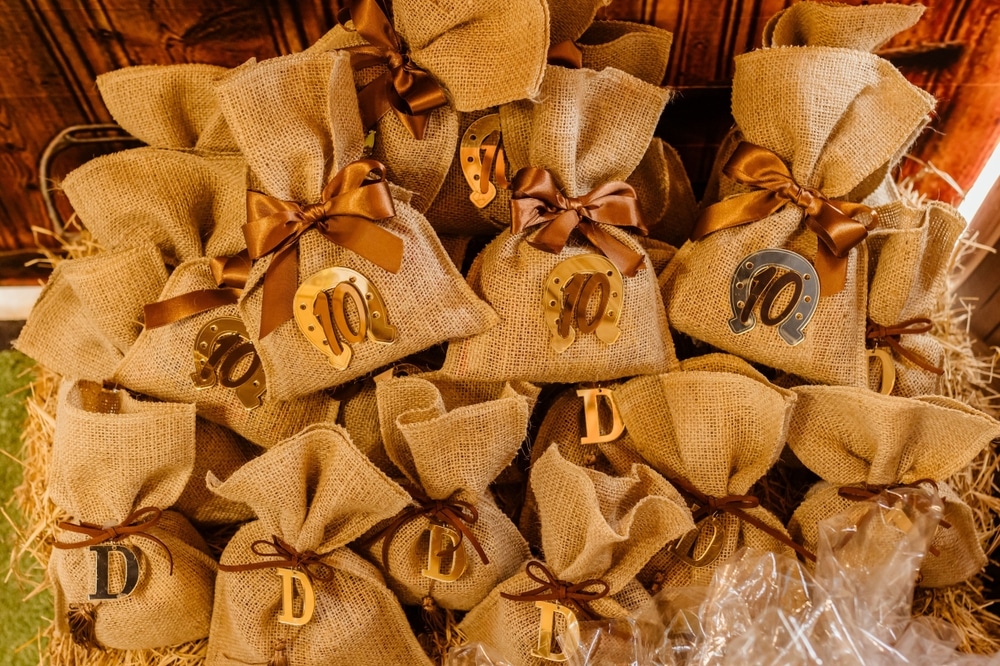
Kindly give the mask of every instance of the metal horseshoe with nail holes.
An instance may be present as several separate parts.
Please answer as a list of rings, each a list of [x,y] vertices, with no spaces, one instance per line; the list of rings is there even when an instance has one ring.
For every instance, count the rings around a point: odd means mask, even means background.
[[[805,338],[804,330],[811,319],[819,302],[820,282],[813,265],[802,256],[784,249],[768,249],[756,252],[742,259],[731,281],[730,290],[730,303],[733,316],[728,322],[731,329],[736,335],[748,332],[756,326],[757,320],[754,311],[759,306],[759,319],[764,326],[777,326],[779,335],[788,345],[795,346]],[[787,304],[776,315],[771,313],[776,300],[789,286],[794,290]]]
[[[593,333],[606,344],[613,344],[619,337],[621,332],[618,326],[624,299],[624,281],[616,266],[602,255],[585,254],[569,258],[559,263],[546,278],[542,302],[545,324],[550,333],[550,344],[556,353],[562,353],[572,345],[577,336],[577,329],[582,334]],[[597,307],[592,317],[588,317],[588,307],[594,296],[598,297]]]
[[[196,372],[190,374],[196,389],[203,390],[219,385],[234,390],[245,408],[251,411],[262,404],[262,397],[266,390],[266,380],[261,361],[251,341],[245,326],[238,317],[220,317],[207,322],[198,333],[193,352]],[[249,359],[241,375],[233,376],[245,357]]]
[[[397,328],[390,323],[386,303],[375,285],[363,275],[351,269],[342,267],[331,267],[314,274],[299,287],[294,297],[294,317],[299,328],[309,341],[326,356],[333,367],[339,370],[347,369],[353,354],[350,344],[361,343],[365,338],[381,344],[392,344],[397,338]],[[357,330],[352,329],[348,320],[347,300],[352,302],[358,318]]]
[[[480,178],[490,178],[490,173],[483,173],[482,146],[489,137],[501,131],[499,114],[491,114],[478,119],[470,125],[464,134],[460,143],[460,163],[467,182],[472,191],[469,196],[474,205],[478,208],[485,208],[498,194],[495,185],[487,180],[487,190],[483,192]]]

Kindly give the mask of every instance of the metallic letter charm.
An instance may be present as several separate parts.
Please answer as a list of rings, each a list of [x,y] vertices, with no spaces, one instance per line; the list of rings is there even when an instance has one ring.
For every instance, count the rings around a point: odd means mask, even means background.
[[[234,390],[246,409],[251,410],[261,405],[266,386],[263,367],[244,325],[240,319],[233,317],[221,317],[208,322],[200,331],[196,339],[194,351],[195,372],[191,376],[196,388],[200,390],[211,388],[217,384]],[[233,373],[242,360],[248,357],[249,361],[241,375],[234,378]]]
[[[719,558],[725,539],[725,532],[722,522],[715,516],[710,516],[670,547],[671,552],[678,558],[692,567],[698,568],[709,566]],[[701,555],[695,556],[698,539],[704,535],[708,542]]]
[[[340,267],[332,267],[319,272],[312,276],[299,287],[294,298],[294,316],[299,328],[309,341],[326,356],[333,367],[341,371],[348,367],[353,353],[350,345],[362,342],[365,338],[383,344],[391,344],[396,340],[397,332],[396,327],[390,324],[385,301],[375,286],[366,277],[351,269]],[[352,328],[349,319],[348,303],[352,304],[352,309],[357,319],[357,329]]]
[[[489,172],[483,172],[482,146],[488,138],[495,134],[499,135],[501,130],[499,114],[491,114],[478,119],[469,126],[462,138],[460,145],[460,163],[467,182],[472,191],[469,198],[477,208],[484,208],[496,197],[497,191],[495,185],[491,182],[487,182],[488,188],[484,193],[481,183],[482,178],[489,178]],[[495,159],[503,159],[503,155],[497,155]]]
[[[895,385],[896,377],[896,373],[894,364],[891,353],[887,350],[883,348],[875,348],[867,351],[869,360],[875,358],[880,361],[882,374],[879,391],[883,394],[890,395]]]
[[[88,595],[88,600],[112,600],[128,597],[134,590],[138,583],[140,571],[138,559],[132,550],[122,544],[101,544],[89,546],[89,550],[96,553],[96,578],[95,593]],[[125,566],[125,577],[122,589],[116,593],[109,592],[110,564],[110,555],[113,551],[123,555]]]
[[[306,625],[311,619],[315,610],[315,593],[309,576],[302,571],[285,568],[278,568],[277,572],[282,577],[282,611],[278,618],[280,623],[296,626]],[[294,616],[294,583],[295,579],[300,583],[302,590],[302,611],[300,616]]]
[[[583,397],[586,435],[580,438],[581,444],[599,444],[613,441],[622,435],[625,428],[611,390],[604,388],[577,389],[577,395]],[[600,411],[598,398],[604,396],[612,413],[612,429],[606,434],[601,434]]]
[[[804,338],[804,329],[811,319],[818,304],[820,289],[819,279],[813,266],[804,258],[796,253],[781,249],[769,249],[753,253],[742,260],[731,281],[730,300],[733,317],[728,322],[734,334],[742,334],[754,328],[756,324],[754,310],[759,303],[760,322],[766,326],[777,326],[779,336],[790,346],[798,345]],[[774,304],[789,286],[793,290],[790,299],[777,315],[772,314]]]
[[[562,353],[575,342],[577,329],[583,334],[594,332],[599,339],[609,345],[614,343],[620,335],[618,324],[624,299],[624,283],[621,274],[612,262],[600,255],[588,254],[571,257],[561,262],[554,268],[546,279],[543,300],[544,321],[551,334],[550,344],[557,353]],[[600,295],[593,317],[588,317],[588,309],[595,295]]]
[[[553,602],[543,601],[536,601],[535,606],[541,610],[541,614],[538,641],[537,647],[531,651],[533,656],[542,659],[555,662],[565,662],[568,658],[566,648],[573,649],[580,643],[580,637],[578,621],[573,611],[569,608]],[[566,625],[563,637],[563,651],[553,652],[555,645],[555,614],[561,614],[565,619]]]
[[[445,539],[449,540],[452,546],[459,544],[459,535],[457,531],[442,525],[432,524],[430,528],[427,568],[421,572],[424,577],[443,582],[455,582],[463,575],[467,567],[467,557],[464,547],[459,546],[452,553],[451,571],[447,573],[441,572],[442,562],[441,552],[445,549]]]

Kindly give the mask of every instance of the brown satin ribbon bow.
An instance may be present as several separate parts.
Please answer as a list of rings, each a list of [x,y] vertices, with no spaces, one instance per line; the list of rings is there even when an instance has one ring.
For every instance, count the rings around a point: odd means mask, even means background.
[[[377,65],[386,65],[390,70],[373,81],[358,93],[358,102],[365,130],[371,129],[384,114],[391,110],[415,139],[422,140],[431,111],[449,104],[444,91],[438,82],[426,71],[417,66],[407,53],[402,39],[395,30],[389,17],[390,13],[382,0],[350,0],[346,10],[353,22],[355,31],[369,43],[344,49],[350,53],[352,66],[357,70]],[[339,18],[343,24],[345,16],[343,11]]]
[[[814,263],[821,282],[821,296],[839,293],[845,287],[849,252],[867,237],[869,227],[851,218],[865,212],[875,217],[875,211],[865,205],[828,198],[817,189],[802,186],[794,180],[788,167],[778,155],[765,148],[743,141],[737,147],[722,171],[729,177],[754,189],[750,192],[729,197],[707,207],[700,214],[691,236],[692,240],[697,241],[715,232],[760,220],[775,213],[787,204],[798,206],[805,214],[804,225],[819,238],[818,251]]]
[[[396,273],[400,267],[404,249],[402,239],[373,221],[393,217],[395,213],[392,196],[386,181],[386,166],[374,160],[359,160],[344,167],[323,189],[320,203],[305,205],[273,198],[262,193],[249,191],[247,201],[248,221],[243,227],[250,258],[255,260],[269,254],[274,254],[264,279],[260,339],[293,317],[293,300],[298,284],[298,240],[307,230],[315,229],[332,242],[353,252],[391,273]]]
[[[889,326],[884,326],[869,319],[867,325],[866,336],[868,340],[872,340],[876,342],[885,342],[895,353],[921,368],[936,375],[944,374],[944,369],[931,363],[917,354],[903,347],[900,341],[900,336],[905,334],[910,335],[922,334],[930,331],[933,325],[929,318],[914,318]]]
[[[87,547],[104,543],[109,541],[116,542],[128,537],[144,538],[153,542],[163,549],[167,556],[170,567],[170,575],[172,575],[174,566],[172,554],[168,547],[162,540],[146,531],[156,526],[161,519],[162,511],[155,507],[146,507],[135,510],[117,525],[107,527],[81,522],[77,524],[65,521],[58,522],[58,529],[84,535],[90,538],[77,542],[64,542],[54,541],[53,546],[59,549],[67,550]]]
[[[758,507],[760,503],[758,497],[751,495],[730,495],[718,498],[702,492],[691,483],[684,479],[666,478],[690,502],[698,506],[691,515],[696,524],[703,518],[719,513],[727,513],[753,526],[792,549],[806,559],[816,562],[816,555],[767,523],[743,510]]]
[[[579,69],[583,67],[583,54],[580,48],[571,40],[567,40],[550,46],[547,55],[547,61],[549,65],[559,66],[570,69]]]
[[[251,545],[251,551],[259,557],[272,559],[239,565],[218,565],[219,570],[227,572],[242,572],[273,568],[285,568],[304,571],[312,578],[323,581],[331,579],[333,572],[332,568],[322,560],[330,555],[333,551],[318,553],[311,551],[298,552],[290,545],[276,535],[272,535],[272,541],[262,540],[254,541]]]
[[[147,329],[154,329],[215,308],[237,303],[248,278],[251,262],[246,250],[235,255],[214,257],[210,262],[210,268],[218,288],[196,290],[161,301],[144,305],[144,324]]]
[[[442,556],[455,552],[462,544],[464,540],[468,540],[475,550],[484,564],[489,564],[489,560],[481,544],[470,529],[478,520],[479,514],[475,506],[467,502],[456,500],[433,500],[420,490],[408,485],[407,490],[416,503],[403,509],[393,521],[369,542],[373,543],[382,538],[382,560],[384,569],[389,572],[389,551],[392,541],[400,530],[409,523],[422,517],[437,521],[454,529],[459,535],[457,541],[450,546],[445,548],[437,555]]]
[[[643,235],[649,233],[643,221],[635,190],[625,182],[613,181],[600,186],[580,197],[567,197],[560,190],[553,175],[546,168],[526,167],[518,171],[511,183],[511,221],[512,233],[519,234],[534,226],[542,227],[528,243],[535,248],[555,254],[562,252],[573,231],[577,229],[627,276],[632,277],[644,266],[645,258],[643,254],[632,249],[604,229],[603,225],[635,228]]]
[[[842,498],[850,501],[859,502],[864,501],[877,502],[880,497],[886,497],[894,491],[902,489],[920,489],[922,485],[927,484],[933,486],[935,493],[939,493],[937,482],[929,478],[923,478],[910,483],[905,483],[882,485],[843,486],[838,488],[838,495]],[[914,507],[919,511],[928,511],[930,506],[925,497],[911,497]],[[928,552],[935,556],[940,556],[940,551],[936,546],[928,545]],[[938,523],[943,529],[949,529],[953,526],[942,518]]]
[[[610,585],[601,579],[589,579],[579,583],[572,583],[558,579],[543,563],[533,560],[526,564],[525,573],[533,582],[540,583],[540,587],[518,594],[501,592],[500,596],[511,601],[522,602],[555,601],[564,606],[572,608],[579,618],[585,620],[595,620],[601,616],[590,607],[589,603],[604,598],[610,593]],[[586,591],[592,587],[600,588],[595,591]]]

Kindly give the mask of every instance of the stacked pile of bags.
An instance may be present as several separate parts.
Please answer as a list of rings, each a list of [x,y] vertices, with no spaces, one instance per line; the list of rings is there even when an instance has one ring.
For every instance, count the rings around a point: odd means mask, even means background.
[[[928,121],[935,102],[872,51],[920,18],[919,6],[796,4],[767,23],[763,48],[737,58],[731,130],[699,210],[676,153],[653,134],[671,92],[662,87],[672,36],[649,26],[593,20],[600,2],[510,0],[428,5],[418,0],[351,0],[338,26],[305,52],[228,69],[199,65],[129,68],[99,77],[100,94],[121,126],[149,145],[94,159],[67,176],[63,190],[102,252],[59,263],[16,346],[62,377],[48,495],[67,518],[55,528],[49,574],[55,594],[57,632],[85,650],[158,648],[206,638],[208,664],[429,664],[462,643],[482,643],[516,666],[566,660],[581,622],[622,618],[642,608],[660,588],[708,585],[717,567],[744,546],[813,561],[819,521],[847,510],[857,519],[898,488],[926,488],[944,515],[921,571],[921,585],[947,587],[973,577],[986,563],[969,509],[945,482],[1000,435],[1000,423],[937,393],[943,352],[927,321],[964,222],[947,204],[909,205],[895,190],[890,171]],[[786,526],[752,489],[787,448],[820,479]],[[590,663],[615,663],[627,647],[608,639]],[[673,342],[680,333],[695,339],[697,354],[679,360]]]

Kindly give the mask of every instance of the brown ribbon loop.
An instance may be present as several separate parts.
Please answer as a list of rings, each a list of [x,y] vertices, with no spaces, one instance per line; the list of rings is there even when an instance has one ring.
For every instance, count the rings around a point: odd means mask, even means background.
[[[571,69],[579,69],[583,67],[583,54],[580,48],[571,40],[567,40],[553,45],[549,48],[547,56],[547,61],[549,65],[559,66]]]
[[[262,540],[254,541],[251,545],[251,551],[258,557],[271,559],[239,565],[218,565],[219,570],[227,572],[242,572],[273,568],[285,568],[304,571],[312,578],[323,581],[329,580],[333,574],[333,569],[322,560],[335,552],[318,553],[311,551],[298,552],[293,547],[276,535],[272,535],[272,541]]]
[[[384,529],[374,536],[369,543],[374,543],[382,539],[382,560],[385,571],[389,572],[389,551],[392,541],[400,530],[409,523],[422,517],[437,521],[454,529],[459,535],[457,541],[437,554],[443,556],[454,553],[466,539],[473,547],[484,564],[489,564],[489,560],[483,548],[470,528],[478,521],[479,515],[475,506],[467,502],[456,500],[433,500],[420,490],[408,485],[406,489],[417,504],[408,506]]]
[[[343,49],[350,53],[352,66],[357,70],[377,65],[386,65],[390,70],[373,81],[358,93],[359,106],[365,130],[371,129],[384,114],[392,110],[415,139],[422,140],[431,111],[449,104],[444,91],[438,82],[426,71],[417,66],[406,51],[405,45],[393,26],[387,8],[381,0],[350,0],[347,9],[356,30],[369,44]],[[342,12],[338,18],[345,18]]]
[[[399,272],[404,249],[402,239],[373,222],[395,216],[392,196],[386,181],[386,166],[374,160],[359,160],[344,167],[323,189],[320,203],[305,205],[273,198],[259,192],[247,191],[248,221],[243,227],[250,258],[255,260],[269,254],[274,254],[264,278],[260,334],[261,339],[293,317],[293,298],[298,286],[298,242],[303,233],[313,228],[332,242],[353,252],[391,273]]]
[[[135,510],[117,525],[107,527],[81,522],[77,524],[65,521],[58,522],[59,529],[66,531],[84,535],[90,538],[77,542],[63,542],[55,541],[52,545],[56,548],[65,550],[83,548],[104,543],[109,541],[116,542],[128,537],[144,538],[153,542],[163,549],[167,556],[170,566],[170,575],[172,575],[174,566],[172,554],[169,548],[162,540],[146,531],[156,526],[161,519],[162,511],[155,507],[146,507]]]
[[[760,503],[758,497],[751,495],[730,495],[719,498],[704,493],[687,480],[667,477],[668,481],[690,502],[696,504],[698,508],[693,511],[692,518],[696,523],[704,518],[717,513],[727,513],[751,525],[792,549],[806,559],[815,562],[816,558],[815,554],[793,540],[788,536],[744,510],[758,507]]]
[[[869,228],[852,217],[866,213],[875,218],[877,212],[865,205],[839,200],[830,200],[817,189],[802,186],[794,180],[788,167],[778,155],[765,148],[743,141],[737,147],[724,168],[724,174],[733,179],[755,189],[751,192],[730,197],[707,207],[700,214],[691,236],[692,240],[697,241],[715,232],[760,220],[773,214],[788,204],[798,206],[805,214],[804,225],[819,237],[818,251],[814,263],[821,282],[821,296],[836,294],[843,289],[846,283],[849,252],[866,238]]]
[[[561,605],[569,607],[583,620],[595,620],[601,616],[590,607],[591,602],[605,598],[610,592],[610,585],[601,579],[589,579],[576,584],[558,579],[544,564],[536,560],[532,560],[526,565],[525,572],[529,578],[541,586],[520,594],[500,593],[500,597],[517,602],[555,601]],[[599,587],[599,591],[586,591],[592,587]]]
[[[927,333],[932,329],[933,323],[929,318],[922,317],[909,319],[894,325],[886,326],[881,325],[869,319],[867,325],[866,338],[877,343],[885,342],[895,353],[921,368],[936,375],[941,375],[945,372],[942,367],[934,365],[914,352],[902,347],[900,340],[900,335],[913,335]]]
[[[600,186],[580,197],[567,197],[560,190],[553,175],[545,168],[527,167],[519,170],[512,181],[511,218],[512,233],[519,234],[534,226],[542,227],[528,243],[535,248],[555,254],[562,252],[574,229],[578,230],[626,275],[632,277],[644,266],[645,258],[643,254],[632,249],[606,231],[602,226],[631,227],[646,235],[648,231],[643,221],[635,190],[625,182],[613,181]]]
[[[838,495],[844,499],[856,502],[866,501],[875,502],[881,497],[886,497],[894,491],[902,489],[920,489],[923,484],[933,485],[934,491],[938,495],[939,490],[937,482],[929,478],[923,478],[910,483],[879,485],[843,486],[838,488]],[[926,511],[930,508],[925,501],[920,501],[921,497],[912,504],[918,511]],[[928,545],[928,552],[935,556],[939,556],[940,552],[934,545]],[[949,529],[953,526],[942,518],[938,524],[945,529]]]
[[[155,329],[212,309],[237,303],[248,278],[251,263],[247,251],[245,250],[235,255],[214,257],[210,262],[210,268],[218,288],[196,290],[144,306],[144,326],[148,329]]]

